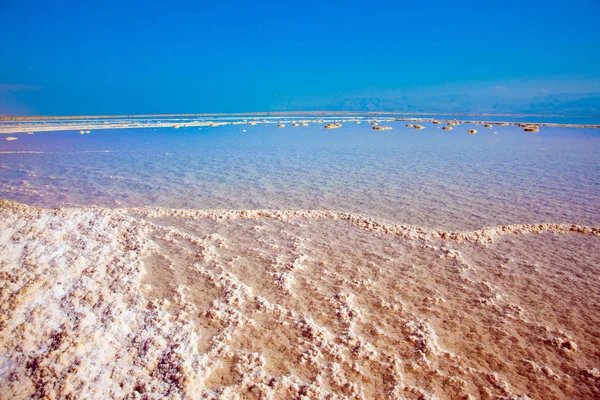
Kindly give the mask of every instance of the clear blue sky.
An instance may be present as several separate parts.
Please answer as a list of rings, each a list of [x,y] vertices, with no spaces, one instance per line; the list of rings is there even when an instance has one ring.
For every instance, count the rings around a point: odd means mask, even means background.
[[[2,42],[0,69],[0,114],[89,114],[120,113],[224,112],[274,110],[286,99],[307,99],[356,93],[396,91],[433,91],[450,85],[457,90],[475,85],[504,88],[505,82],[526,87],[533,82],[542,88],[560,80],[562,87],[551,90],[569,91],[569,82],[575,82],[578,91],[594,90],[600,74],[600,6],[599,1],[433,1],[429,2],[373,1],[286,1],[252,2],[230,1],[199,2],[118,1],[89,2],[0,0],[0,35]]]

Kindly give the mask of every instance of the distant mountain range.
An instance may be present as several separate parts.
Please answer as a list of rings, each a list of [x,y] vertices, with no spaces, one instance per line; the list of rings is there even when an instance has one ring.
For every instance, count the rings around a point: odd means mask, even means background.
[[[512,98],[490,95],[479,95],[463,94],[457,95],[403,96],[382,96],[364,97],[356,96],[338,99],[325,98],[300,101],[288,101],[281,107],[288,110],[299,110],[364,111],[432,112],[441,112],[456,113],[465,112],[515,114],[549,114],[591,116],[600,116],[600,93],[586,93],[578,94],[566,93],[564,94],[548,94],[524,98]]]

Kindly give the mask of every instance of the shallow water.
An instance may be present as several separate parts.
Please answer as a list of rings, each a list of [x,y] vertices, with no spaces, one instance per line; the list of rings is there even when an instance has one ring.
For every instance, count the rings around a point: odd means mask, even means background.
[[[324,130],[323,125],[277,128],[275,124],[233,125],[206,127],[93,130],[90,135],[80,135],[78,131],[66,131],[11,134],[17,141],[0,140],[0,197],[37,206],[155,206],[196,209],[324,209],[359,213],[390,223],[402,223],[438,229],[473,229],[504,224],[553,222],[599,225],[600,219],[600,129],[544,128],[538,133],[527,133],[517,126],[494,126],[492,130],[475,125],[464,124],[443,132],[440,125],[425,123],[426,129],[419,131],[405,127],[406,122],[391,122],[392,131],[373,131],[369,124],[344,123],[340,129]],[[479,130],[476,135],[465,134],[470,127]]]

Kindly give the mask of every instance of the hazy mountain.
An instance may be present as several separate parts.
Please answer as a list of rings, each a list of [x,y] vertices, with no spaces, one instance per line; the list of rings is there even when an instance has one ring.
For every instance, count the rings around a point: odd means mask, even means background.
[[[538,114],[589,115],[600,115],[600,93],[592,93],[574,94],[567,93],[563,94],[550,94],[521,98],[512,98],[494,95],[482,95],[462,94],[452,95],[406,96],[408,95],[363,97],[357,96],[296,100],[289,100],[280,108],[288,110],[320,110],[343,111],[390,111],[413,112],[425,111],[436,112],[470,112],[493,113]]]

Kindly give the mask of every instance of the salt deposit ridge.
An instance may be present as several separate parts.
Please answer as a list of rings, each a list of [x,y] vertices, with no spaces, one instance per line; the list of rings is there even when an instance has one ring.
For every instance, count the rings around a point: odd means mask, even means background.
[[[598,352],[600,345],[600,228],[565,224],[510,225],[464,232],[429,230],[406,225],[385,225],[356,214],[327,211],[223,211],[152,208],[85,208],[43,209],[1,200],[0,209],[0,398],[9,398],[315,398],[404,398],[408,399],[463,398],[545,399],[596,398],[600,395]]]
[[[327,124],[323,127],[332,127],[327,122],[341,123],[368,122],[425,122],[457,124],[479,124],[489,126],[518,126],[524,128],[531,125],[546,127],[579,128],[600,128],[597,118],[527,115],[498,115],[484,114],[448,115],[432,113],[420,114],[416,113],[344,112],[292,112],[288,113],[212,114],[184,115],[99,116],[75,117],[0,117],[0,134],[6,134],[26,132],[49,132],[53,131],[78,130],[83,134],[90,133],[88,130],[139,128],[167,128],[214,127],[226,125],[289,124],[296,126],[308,126],[308,124]],[[585,121],[576,123],[568,122],[539,122],[540,117],[548,119]]]

